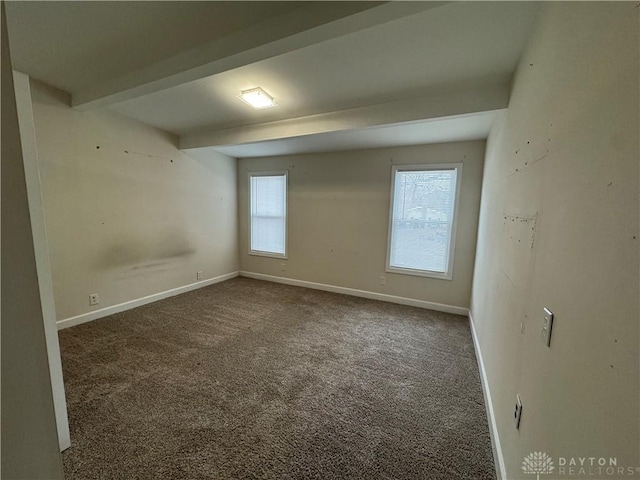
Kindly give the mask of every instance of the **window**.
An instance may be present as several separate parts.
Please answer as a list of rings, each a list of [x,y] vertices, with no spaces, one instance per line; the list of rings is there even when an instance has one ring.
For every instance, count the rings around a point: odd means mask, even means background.
[[[287,193],[287,172],[267,172],[263,173],[249,173],[250,195],[250,254],[281,257],[286,257],[286,231]]]
[[[454,244],[459,186],[462,164],[399,166],[393,167],[392,174],[390,219],[387,261],[387,271],[391,272],[447,279],[452,278]]]

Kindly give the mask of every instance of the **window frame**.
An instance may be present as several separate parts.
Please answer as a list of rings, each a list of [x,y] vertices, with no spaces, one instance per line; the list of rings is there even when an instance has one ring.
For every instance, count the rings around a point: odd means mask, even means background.
[[[393,165],[391,169],[388,233],[387,241],[386,264],[385,272],[390,273],[423,277],[445,280],[453,280],[453,273],[457,226],[461,192],[462,174],[463,163],[452,163],[405,165]],[[395,267],[390,264],[394,206],[396,173],[400,172],[421,171],[431,171],[433,170],[456,170],[456,183],[454,197],[454,205],[449,247],[447,267],[445,272],[441,272],[426,270],[414,269],[403,267]]]
[[[288,174],[288,170],[280,171],[247,171],[248,189],[248,254],[250,255],[282,259],[288,259]],[[285,180],[284,203],[284,254],[277,253],[252,249],[252,210],[253,200],[252,177],[263,177],[266,176],[284,176]]]

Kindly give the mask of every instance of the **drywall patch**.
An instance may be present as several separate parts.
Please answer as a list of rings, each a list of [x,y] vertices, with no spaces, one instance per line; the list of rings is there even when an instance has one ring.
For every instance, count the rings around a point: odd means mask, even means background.
[[[553,123],[548,123],[544,136],[533,138],[524,139],[519,145],[515,147],[510,162],[509,168],[507,174],[507,178],[522,172],[527,168],[547,158],[550,153],[552,145],[552,135]]]
[[[517,286],[522,286],[531,269],[538,225],[539,214],[537,213],[527,215],[503,213],[502,234],[503,250],[504,254],[502,258],[504,259],[502,267],[503,271],[513,284]]]
[[[503,233],[509,236],[509,239],[523,245],[527,245],[532,249],[534,248],[539,214],[537,213],[530,215],[515,215],[503,214]]]

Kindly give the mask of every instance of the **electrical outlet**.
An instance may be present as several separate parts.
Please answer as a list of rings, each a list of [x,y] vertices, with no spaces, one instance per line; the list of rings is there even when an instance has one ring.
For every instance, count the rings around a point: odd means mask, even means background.
[[[543,325],[541,336],[543,342],[548,348],[550,345],[552,330],[554,315],[546,306],[543,310],[544,314]]]
[[[281,263],[280,270],[281,272],[285,272],[286,270],[286,263],[282,262],[284,263]]]
[[[199,280],[203,279],[203,271],[197,271],[197,279]]]
[[[94,306],[99,304],[99,295],[96,293],[92,294],[90,294],[89,297],[90,306]]]
[[[516,429],[519,429],[521,419],[522,411],[522,403],[520,398],[519,395],[516,395],[516,402],[514,410],[514,420]]]
[[[386,277],[384,276],[380,276],[380,285],[386,285]]]

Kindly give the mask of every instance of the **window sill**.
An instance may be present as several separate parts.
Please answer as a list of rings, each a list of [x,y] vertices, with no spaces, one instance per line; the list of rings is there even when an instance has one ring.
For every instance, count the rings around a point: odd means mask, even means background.
[[[265,257],[283,259],[288,259],[288,257],[285,252],[285,254],[281,254],[268,252],[256,251],[248,251],[249,255]]]
[[[403,275],[416,276],[451,281],[453,278],[452,273],[448,272],[438,272],[422,270],[417,270],[405,268],[391,267],[387,267],[385,272],[390,273]]]

